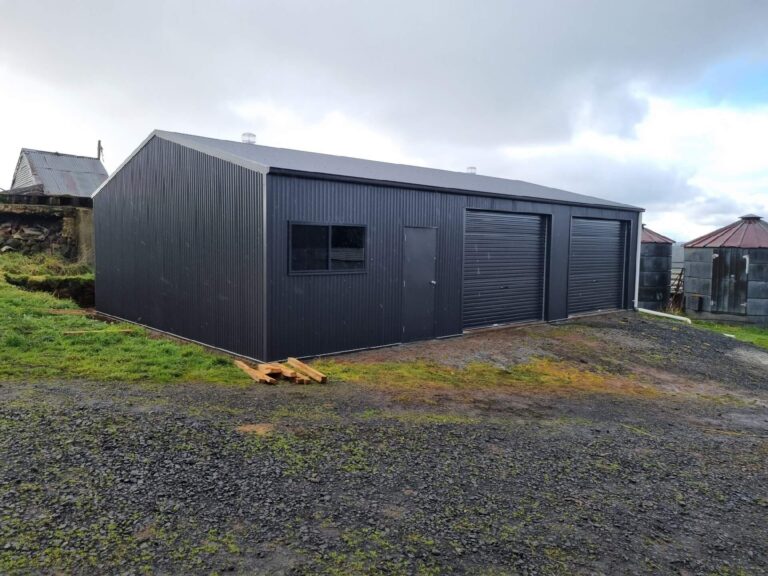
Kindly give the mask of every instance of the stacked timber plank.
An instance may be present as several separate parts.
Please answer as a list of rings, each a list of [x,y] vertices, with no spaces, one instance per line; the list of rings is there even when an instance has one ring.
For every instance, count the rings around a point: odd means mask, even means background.
[[[317,370],[295,358],[288,358],[285,363],[262,363],[253,367],[240,360],[234,361],[235,365],[246,373],[255,381],[266,384],[277,384],[278,379],[284,379],[299,384],[308,384],[312,382],[324,383],[327,382],[327,377]]]

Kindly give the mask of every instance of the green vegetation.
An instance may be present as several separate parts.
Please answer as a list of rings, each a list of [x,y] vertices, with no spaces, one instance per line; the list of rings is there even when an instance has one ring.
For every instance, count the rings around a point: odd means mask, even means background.
[[[505,369],[482,363],[472,363],[461,369],[421,360],[408,362],[379,362],[363,363],[329,359],[320,360],[314,363],[318,370],[328,374],[330,378],[388,389],[392,391],[409,390],[414,391],[445,388],[456,389],[509,388],[522,392],[624,394],[650,396],[659,395],[658,391],[631,379],[580,368],[567,362],[541,358]]]
[[[4,279],[10,284],[28,290],[48,292],[60,298],[71,298],[81,306],[90,307],[95,304],[94,274],[72,275],[61,276],[57,275],[20,275],[6,274]]]
[[[728,324],[700,321],[695,321],[694,326],[723,334],[728,334],[735,337],[738,340],[756,345],[764,348],[768,348],[768,327],[748,324]]]
[[[63,261],[49,254],[26,257],[15,254],[3,254],[0,258],[0,380],[51,380],[65,378],[111,381],[164,383],[173,382],[207,382],[248,384],[250,379],[234,366],[229,358],[211,353],[199,346],[153,338],[148,330],[127,324],[109,324],[83,316],[51,313],[51,310],[74,310],[78,308],[72,301],[59,299],[43,292],[30,292],[11,286],[3,279],[5,275],[48,275],[87,274],[87,267]]]
[[[92,270],[89,265],[81,262],[71,262],[53,254],[43,253],[32,255],[23,255],[11,252],[2,254],[0,258],[0,271],[6,274],[31,276],[38,275],[63,276],[73,276],[92,275]]]

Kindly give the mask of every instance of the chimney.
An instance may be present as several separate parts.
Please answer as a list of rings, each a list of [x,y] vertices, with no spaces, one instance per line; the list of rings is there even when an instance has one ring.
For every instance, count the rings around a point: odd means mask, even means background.
[[[477,169],[476,166],[469,166],[466,168],[466,172],[469,174],[475,174],[477,173]]]
[[[256,136],[254,133],[250,132],[243,132],[241,138],[242,142],[246,144],[255,144],[256,142]]]

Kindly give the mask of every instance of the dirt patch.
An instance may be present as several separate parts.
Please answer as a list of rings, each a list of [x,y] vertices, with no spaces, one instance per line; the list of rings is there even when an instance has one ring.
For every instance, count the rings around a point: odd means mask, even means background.
[[[619,313],[556,324],[502,328],[439,341],[417,343],[339,356],[330,361],[323,360],[323,368],[347,380],[385,385],[385,389],[414,401],[418,395],[407,390],[417,389],[426,401],[434,395],[434,387],[441,388],[440,394],[462,397],[469,402],[486,395],[495,382],[508,384],[508,391],[518,395],[537,393],[595,393],[643,395],[666,394],[761,403],[768,403],[768,353],[714,333],[679,324],[641,317],[632,313]],[[473,369],[479,364],[518,375],[528,367],[530,373],[538,373],[538,378],[526,378],[528,386],[514,385],[514,375],[507,379],[481,374]],[[473,375],[478,384],[469,395],[455,385],[462,380],[462,375]],[[454,370],[448,390],[443,389],[440,373],[446,367]],[[553,377],[559,372],[559,386],[553,386]]]
[[[529,361],[534,358],[549,357],[550,353],[541,346],[540,338],[530,336],[530,327],[512,327],[473,333],[458,337],[405,344],[365,351],[338,357],[348,361],[369,363],[404,362],[421,361],[437,363],[456,368],[463,368],[472,363],[485,363],[498,368],[504,368]],[[541,330],[540,326],[533,330]]]
[[[274,431],[275,426],[271,423],[259,423],[255,424],[247,424],[241,425],[236,428],[236,431],[241,433],[248,434],[254,434],[260,436],[264,436],[270,434]]]

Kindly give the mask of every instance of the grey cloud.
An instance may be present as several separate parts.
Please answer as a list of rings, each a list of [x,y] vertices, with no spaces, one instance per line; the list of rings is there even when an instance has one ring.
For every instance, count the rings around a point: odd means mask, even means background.
[[[711,66],[733,57],[765,59],[768,52],[768,2],[757,0],[649,0],[635,3],[610,0],[469,1],[401,0],[374,3],[349,0],[221,1],[186,0],[114,2],[83,0],[79,2],[0,0],[0,64],[38,79],[80,101],[103,128],[109,168],[114,168],[153,127],[231,138],[250,127],[231,110],[231,102],[270,101],[300,114],[309,123],[336,109],[403,144],[406,152],[439,167],[458,169],[477,164],[483,173],[518,178],[669,212],[686,205],[691,218],[703,222],[739,212],[741,207],[708,197],[687,183],[690,174],[637,161],[621,162],[582,153],[523,161],[512,161],[497,152],[503,146],[566,142],[576,130],[587,128],[628,137],[647,111],[635,94],[638,87],[658,96],[686,95]]]
[[[644,160],[619,161],[608,157],[582,152],[562,152],[555,157],[545,156],[524,159],[512,158],[499,154],[488,157],[489,165],[481,165],[478,171],[531,181],[580,193],[609,199],[642,207],[649,211],[666,209],[675,204],[682,206],[703,194],[701,190],[687,183],[691,174],[675,169],[665,169]]]
[[[139,107],[174,121],[206,114],[225,122],[233,122],[221,102],[246,99],[271,99],[313,113],[339,108],[421,143],[451,141],[489,145],[565,140],[580,122],[626,136],[646,111],[630,89],[639,82],[659,92],[672,92],[695,80],[713,61],[735,54],[761,54],[767,46],[764,32],[768,3],[748,0],[729,2],[692,0],[632,2],[605,0],[514,2],[503,0],[443,2],[439,1],[370,3],[349,1],[225,2],[182,1],[152,2],[20,2],[0,1],[0,57],[56,82],[70,85],[97,99],[105,93],[128,107]]]

